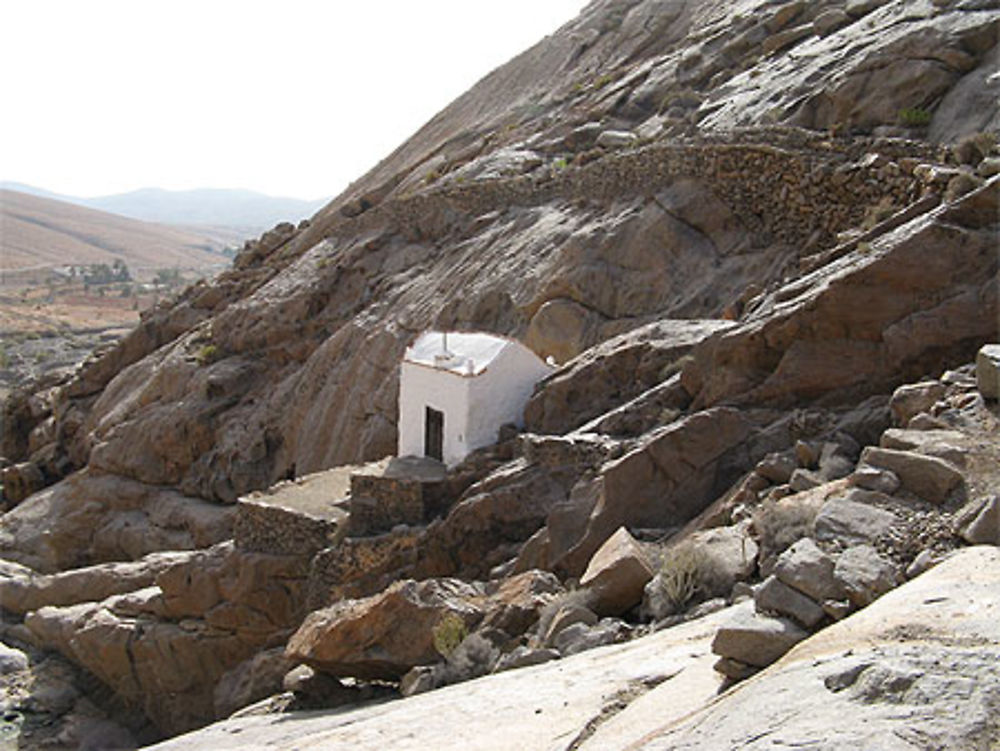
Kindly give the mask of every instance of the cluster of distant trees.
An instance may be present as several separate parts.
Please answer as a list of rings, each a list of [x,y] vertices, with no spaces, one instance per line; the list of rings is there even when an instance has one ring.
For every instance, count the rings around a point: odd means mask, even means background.
[[[117,259],[110,265],[103,263],[91,264],[82,268],[81,275],[85,285],[90,286],[132,281],[132,276],[126,264],[121,259]]]

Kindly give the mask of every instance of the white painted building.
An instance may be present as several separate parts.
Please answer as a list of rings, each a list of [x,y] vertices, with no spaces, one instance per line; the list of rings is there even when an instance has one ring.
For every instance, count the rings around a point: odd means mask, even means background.
[[[505,423],[523,424],[523,411],[536,383],[554,369],[517,341],[485,333],[445,332],[424,332],[405,352],[400,371],[398,456],[427,456],[441,460],[451,467],[473,450],[496,442],[499,429]]]

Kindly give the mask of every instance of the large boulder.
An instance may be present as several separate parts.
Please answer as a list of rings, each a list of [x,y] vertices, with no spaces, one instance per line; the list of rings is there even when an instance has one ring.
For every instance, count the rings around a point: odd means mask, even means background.
[[[763,615],[755,612],[753,602],[748,602],[738,608],[731,618],[720,627],[712,643],[712,651],[721,657],[756,667],[766,667],[782,656],[794,645],[808,636],[807,632],[803,630],[788,619]]]
[[[287,643],[286,656],[336,676],[398,680],[413,667],[432,663],[442,657],[435,647],[434,630],[450,616],[457,619],[470,630],[483,618],[483,611],[477,602],[482,600],[484,593],[481,588],[456,579],[418,581],[406,580],[395,583],[382,593],[362,600],[348,600],[310,614]]]
[[[868,447],[862,452],[861,463],[880,468],[891,470],[899,477],[903,487],[925,500],[934,503],[942,503],[958,488],[963,484],[964,476],[960,469],[947,460],[907,451],[874,447]]]
[[[594,555],[580,580],[580,587],[589,593],[588,604],[599,615],[621,615],[641,602],[644,587],[654,576],[653,568],[646,554],[623,526],[615,532]]]

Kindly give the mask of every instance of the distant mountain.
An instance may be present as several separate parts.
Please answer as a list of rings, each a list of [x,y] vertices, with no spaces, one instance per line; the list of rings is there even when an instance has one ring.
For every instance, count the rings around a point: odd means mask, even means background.
[[[229,259],[222,254],[225,244],[192,230],[145,222],[22,192],[0,189],[0,270],[41,268],[75,264],[108,263],[121,259],[137,276],[144,276],[159,268],[208,270],[226,265]]]
[[[145,221],[191,227],[203,225],[236,230],[241,237],[253,236],[281,221],[297,222],[312,215],[326,203],[326,198],[310,201],[292,198],[270,196],[247,190],[231,189],[203,189],[184,191],[173,191],[156,188],[146,188],[119,194],[87,198],[60,194],[20,183],[0,182],[0,188],[62,201]]]

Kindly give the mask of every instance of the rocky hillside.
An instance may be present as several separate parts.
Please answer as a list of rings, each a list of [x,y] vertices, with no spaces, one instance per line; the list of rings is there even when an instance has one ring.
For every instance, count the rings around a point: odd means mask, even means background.
[[[147,740],[204,725],[286,686],[285,708],[381,700],[399,684],[407,695],[494,668],[530,664],[671,625],[700,601],[752,599],[715,638],[719,674],[742,680],[815,631],[847,616],[967,542],[996,542],[996,355],[982,346],[997,339],[999,4],[988,0],[717,1],[596,0],[576,19],[480,82],[306,223],[280,225],[244,247],[231,269],[150,311],[119,345],[84,364],[72,378],[16,392],[3,406],[4,515],[0,521],[0,605],[9,616],[2,638],[19,647],[28,673],[55,659],[105,690],[24,716],[23,736],[42,740],[41,716],[68,739],[84,734],[82,717],[103,717],[123,702],[132,736]],[[376,461],[394,453],[398,359],[417,332],[430,328],[482,330],[515,337],[562,366],[539,387],[525,411],[526,433],[508,436],[443,477],[383,463],[345,484],[340,465]],[[803,543],[818,569],[840,572],[818,588],[795,578]],[[418,517],[395,515],[401,486],[425,500]],[[7,704],[37,702],[26,688]],[[621,693],[625,706],[646,692]]]

